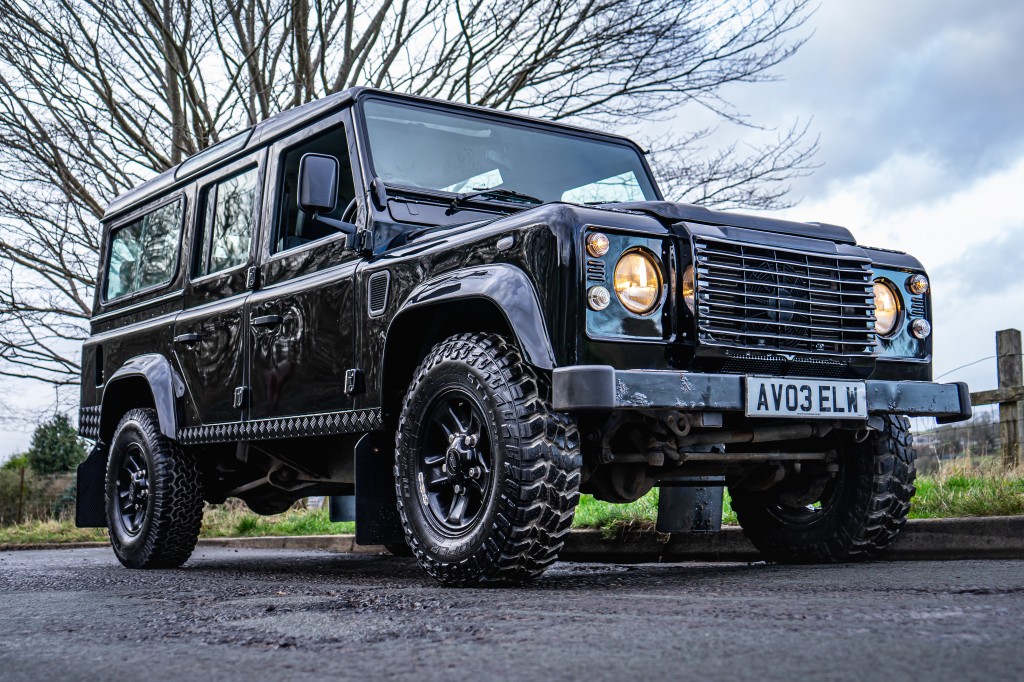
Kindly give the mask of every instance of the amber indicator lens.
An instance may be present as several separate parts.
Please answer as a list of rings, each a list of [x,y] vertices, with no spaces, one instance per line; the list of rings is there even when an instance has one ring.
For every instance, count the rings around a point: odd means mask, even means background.
[[[922,274],[915,274],[907,279],[906,286],[907,289],[911,294],[918,295],[922,294],[928,291],[929,287],[929,282],[926,276]]]
[[[695,282],[693,265],[690,265],[684,270],[682,282],[682,293],[684,301],[691,314],[695,314]]]
[[[893,286],[886,281],[876,280],[873,287],[875,302],[876,332],[882,336],[890,336],[894,331],[900,318],[900,308],[899,297]]]
[[[586,238],[586,248],[589,255],[593,257],[599,257],[603,256],[608,252],[610,244],[608,237],[604,234],[595,232],[589,234]]]
[[[616,294],[624,307],[631,312],[640,315],[647,314],[655,308],[659,301],[661,293],[661,279],[658,266],[653,257],[642,251],[630,251],[621,257],[614,270],[614,286]]]

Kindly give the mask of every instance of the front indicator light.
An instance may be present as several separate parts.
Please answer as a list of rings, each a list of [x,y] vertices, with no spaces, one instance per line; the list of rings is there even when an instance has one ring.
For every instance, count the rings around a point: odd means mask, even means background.
[[[602,286],[594,286],[589,289],[588,294],[588,303],[592,310],[599,311],[604,310],[610,304],[611,296],[609,290]]]
[[[632,313],[639,315],[650,313],[658,305],[661,295],[662,285],[659,267],[653,257],[640,250],[628,251],[621,257],[615,267],[613,281],[616,294],[623,306]]]
[[[682,295],[685,303],[691,314],[695,314],[695,284],[694,269],[693,265],[688,265],[684,271],[682,283]]]
[[[894,332],[899,321],[901,308],[899,295],[891,284],[882,280],[876,280],[873,285],[873,290],[875,302],[876,332],[881,336],[889,336]]]
[[[922,274],[914,274],[906,280],[906,288],[911,294],[918,295],[923,294],[929,290],[929,282],[926,276]]]
[[[913,320],[910,325],[910,330],[913,336],[921,340],[923,340],[929,337],[931,333],[931,326],[929,322],[921,317]]]
[[[600,232],[592,232],[586,238],[586,249],[589,255],[593,257],[599,257],[603,256],[608,252],[610,244],[608,237]]]

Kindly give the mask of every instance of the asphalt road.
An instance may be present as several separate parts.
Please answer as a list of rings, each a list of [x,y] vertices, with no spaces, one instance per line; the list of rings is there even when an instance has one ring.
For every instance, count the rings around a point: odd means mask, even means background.
[[[411,559],[277,550],[203,549],[182,570],[140,572],[121,569],[108,549],[0,553],[0,681],[18,680],[307,679],[511,679],[522,680],[721,679],[1006,680],[1024,677],[1024,562],[984,561],[878,563],[829,567],[788,567],[754,564],[597,565],[559,563],[534,585],[513,589],[444,589],[424,577]]]

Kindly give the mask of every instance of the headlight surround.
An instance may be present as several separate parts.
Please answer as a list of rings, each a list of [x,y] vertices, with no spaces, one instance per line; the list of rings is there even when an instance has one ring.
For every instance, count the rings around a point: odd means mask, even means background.
[[[687,266],[683,273],[682,284],[682,295],[685,303],[691,314],[695,314],[695,274],[693,264]]]
[[[631,312],[638,315],[645,315],[653,311],[660,301],[662,293],[662,280],[659,264],[652,254],[642,249],[634,249],[624,253],[619,259],[614,269],[613,284],[616,295],[624,307]]]
[[[885,337],[892,335],[896,330],[900,321],[902,313],[901,297],[893,284],[885,280],[875,280],[873,284],[873,290],[875,302],[875,328],[878,335]]]

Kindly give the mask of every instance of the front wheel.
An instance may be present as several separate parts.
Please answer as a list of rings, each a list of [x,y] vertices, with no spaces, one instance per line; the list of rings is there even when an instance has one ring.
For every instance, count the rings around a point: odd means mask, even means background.
[[[569,416],[551,411],[546,384],[503,337],[490,334],[467,334],[449,338],[434,348],[418,368],[405,399],[397,432],[395,475],[399,512],[409,547],[426,571],[442,583],[456,585],[490,582],[518,583],[534,578],[555,560],[572,522],[580,481],[579,439],[576,425]]]
[[[821,563],[851,561],[873,557],[890,545],[905,523],[914,491],[916,453],[912,446],[909,422],[905,417],[886,416],[883,428],[858,443],[848,431],[835,438],[835,445],[839,455],[838,469],[834,474],[813,479],[814,471],[805,471],[802,480],[786,482],[762,492],[729,489],[733,507],[745,534],[767,559],[785,563]]]
[[[116,556],[123,565],[129,568],[173,568],[182,565],[190,556],[196,544],[202,523],[203,507],[200,470],[194,458],[161,433],[156,413],[151,409],[133,409],[126,413],[116,428],[111,444],[106,475],[106,501],[109,537]]]

